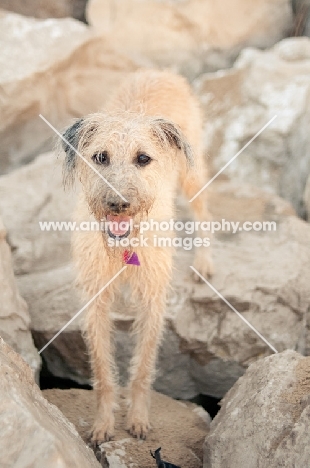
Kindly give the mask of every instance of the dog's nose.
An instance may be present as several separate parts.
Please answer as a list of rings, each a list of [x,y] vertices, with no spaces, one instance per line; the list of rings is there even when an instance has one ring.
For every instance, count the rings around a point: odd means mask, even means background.
[[[119,213],[124,211],[131,206],[129,202],[121,201],[116,201],[112,200],[114,201],[108,201],[107,203],[108,207],[111,211]]]

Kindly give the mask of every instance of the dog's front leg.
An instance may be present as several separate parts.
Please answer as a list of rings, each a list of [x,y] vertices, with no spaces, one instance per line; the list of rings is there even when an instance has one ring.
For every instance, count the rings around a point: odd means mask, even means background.
[[[150,392],[155,370],[156,359],[158,346],[162,335],[164,320],[164,314],[166,303],[166,289],[164,285],[163,291],[150,292],[148,301],[144,300],[138,317],[135,324],[135,330],[137,337],[137,343],[132,363],[129,387],[130,396],[128,418],[128,431],[135,437],[145,439],[148,431],[150,427],[149,418]]]
[[[114,412],[116,404],[116,385],[115,368],[112,356],[112,345],[111,341],[112,323],[109,315],[110,299],[108,292],[104,291],[93,303],[88,310],[86,316],[85,325],[86,339],[90,356],[94,382],[94,387],[97,403],[97,411],[94,424],[93,425],[91,441],[93,445],[99,444],[112,439],[114,435],[114,427],[115,421]]]

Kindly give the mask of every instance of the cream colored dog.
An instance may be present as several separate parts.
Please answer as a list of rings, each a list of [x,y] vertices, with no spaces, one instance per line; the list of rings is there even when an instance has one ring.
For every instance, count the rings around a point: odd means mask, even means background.
[[[94,383],[97,399],[97,413],[92,432],[92,440],[94,444],[111,439],[114,433],[114,411],[116,407],[116,376],[111,338],[112,325],[109,311],[115,294],[123,282],[129,282],[134,300],[139,306],[135,324],[137,342],[130,373],[129,394],[128,429],[133,436],[144,439],[150,427],[148,412],[151,386],[154,374],[157,350],[163,331],[167,289],[170,281],[172,266],[172,249],[154,246],[129,248],[109,245],[113,241],[131,238],[137,234],[137,226],[131,232],[127,222],[132,221],[135,226],[140,220],[153,219],[159,221],[168,220],[174,217],[175,196],[179,185],[189,199],[207,182],[207,174],[203,164],[201,135],[202,131],[201,113],[197,101],[185,79],[172,73],[148,70],[135,73],[120,87],[103,112],[90,115],[77,121],[63,135],[70,145],[63,144],[66,154],[65,168],[67,180],[77,174],[83,188],[75,215],[76,222],[88,220],[110,220],[111,226],[103,232],[76,232],[73,241],[73,253],[78,272],[78,282],[87,300],[93,298],[127,262],[127,267],[91,304],[86,312],[85,329],[94,377]],[[212,274],[212,262],[207,248],[200,248],[194,264],[201,274],[206,276]],[[192,203],[195,219],[202,221],[211,220],[202,193]],[[110,186],[78,156],[70,144],[108,181]],[[139,266],[128,263],[133,253]]]

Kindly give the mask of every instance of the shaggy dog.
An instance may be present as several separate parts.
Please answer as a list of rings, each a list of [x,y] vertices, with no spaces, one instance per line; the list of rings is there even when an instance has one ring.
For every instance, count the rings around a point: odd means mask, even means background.
[[[148,245],[123,246],[121,241],[135,238],[139,233],[139,223],[146,220],[167,221],[173,218],[176,193],[179,185],[188,199],[192,198],[205,183],[207,179],[202,153],[202,123],[199,105],[185,79],[169,72],[147,70],[138,72],[129,77],[111,98],[103,112],[93,114],[77,121],[65,131],[63,147],[66,153],[65,168],[66,181],[70,181],[75,175],[79,178],[82,188],[75,216],[77,222],[88,220],[106,221],[111,224],[101,232],[75,232],[73,240],[73,254],[78,273],[78,284],[87,300],[94,298],[88,308],[85,319],[85,335],[91,359],[97,402],[97,413],[92,432],[92,441],[95,445],[113,438],[114,430],[117,389],[111,336],[112,326],[109,311],[113,300],[122,283],[129,283],[132,296],[138,306],[134,329],[136,336],[136,347],[130,371],[129,392],[128,428],[131,434],[138,438],[145,438],[150,427],[149,414],[150,393],[155,367],[157,350],[163,331],[167,289],[171,278],[173,248],[152,246],[155,236],[173,237],[173,231],[158,232],[150,231]],[[209,249],[199,248],[194,265],[203,276],[212,275],[212,264]],[[203,195],[199,195],[191,204],[197,221],[210,221]]]

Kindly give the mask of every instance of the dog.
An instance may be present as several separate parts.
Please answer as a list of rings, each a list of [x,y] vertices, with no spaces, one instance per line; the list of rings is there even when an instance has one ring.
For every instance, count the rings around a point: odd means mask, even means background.
[[[174,218],[176,191],[180,187],[190,200],[207,182],[207,173],[202,154],[202,118],[199,104],[186,80],[182,77],[167,71],[144,70],[134,73],[124,81],[107,103],[103,112],[92,114],[78,120],[70,127],[65,130],[63,148],[66,152],[64,167],[66,184],[73,182],[74,177],[78,177],[82,188],[74,218],[78,223],[87,220],[108,221],[113,227],[100,232],[75,232],[72,242],[73,257],[77,268],[77,282],[84,294],[85,299],[90,301],[96,295],[85,313],[85,335],[91,361],[97,402],[97,413],[92,430],[91,441],[95,445],[114,438],[114,412],[117,407],[117,382],[111,334],[113,330],[109,309],[122,283],[129,283],[134,301],[139,305],[134,327],[136,334],[136,346],[130,369],[129,389],[128,431],[135,437],[144,439],[150,429],[149,410],[151,387],[155,372],[157,351],[163,331],[167,290],[171,277],[173,248],[153,246],[128,248],[122,246],[120,240],[130,240],[137,232],[136,223],[150,219],[161,221]],[[213,267],[210,250],[204,247],[196,256],[194,264],[198,271],[205,277],[212,275]],[[196,221],[209,221],[211,217],[207,209],[204,194],[200,194],[191,204]],[[160,234],[153,231],[149,234],[153,239]],[[111,282],[124,265],[128,266]],[[108,282],[109,284],[98,296],[99,292]],[[171,230],[162,234],[172,236]],[[119,245],[110,246],[112,241]]]

